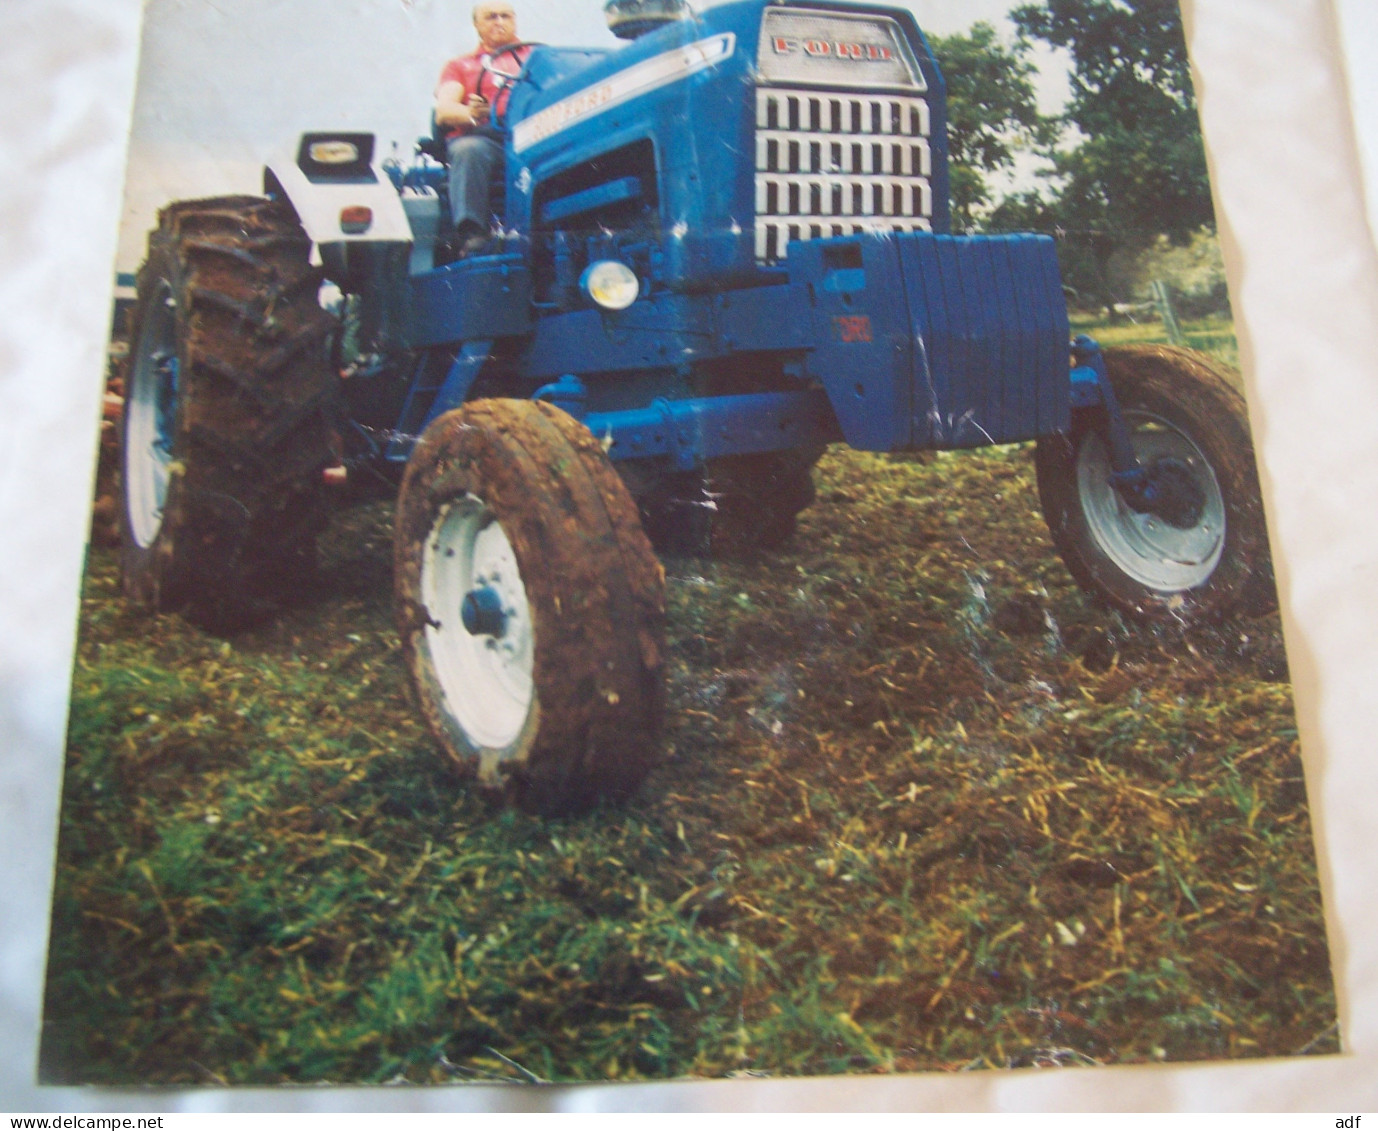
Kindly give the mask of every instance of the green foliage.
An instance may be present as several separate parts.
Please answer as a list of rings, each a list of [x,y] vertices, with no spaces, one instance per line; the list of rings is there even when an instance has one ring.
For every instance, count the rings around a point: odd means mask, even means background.
[[[1013,167],[1016,152],[1052,143],[1054,125],[1039,114],[1032,79],[1037,70],[1028,56],[1028,42],[1019,39],[1010,46],[1001,42],[991,24],[975,22],[968,33],[930,39],[947,87],[948,133],[951,161],[951,196],[953,224],[959,231],[974,227],[977,214],[992,202],[986,175]]]
[[[1074,129],[1072,146],[1050,149],[1059,185],[1048,207],[1061,227],[1085,249],[1068,274],[1071,285],[1099,296],[1105,304],[1127,297],[1111,277],[1110,260],[1117,252],[1141,250],[1159,236],[1184,244],[1203,228],[1214,228],[1214,215],[1178,0],[1048,0],[1043,4],[1025,4],[1010,14],[1022,33],[1069,52],[1073,61],[1071,99],[1062,120]],[[1005,229],[1026,200],[997,222]]]
[[[1185,243],[1174,243],[1165,236],[1160,236],[1134,259],[1133,287],[1135,296],[1147,296],[1152,281],[1160,280],[1170,288],[1178,314],[1189,318],[1205,314],[1228,314],[1230,309],[1223,259],[1219,242],[1213,230],[1201,229]]]

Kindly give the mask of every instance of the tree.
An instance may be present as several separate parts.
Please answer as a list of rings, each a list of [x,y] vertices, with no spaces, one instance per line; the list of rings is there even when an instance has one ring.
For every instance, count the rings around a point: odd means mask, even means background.
[[[1055,124],[1038,113],[1032,77],[1037,70],[1028,57],[1028,42],[1021,40],[1010,46],[1001,43],[992,24],[977,21],[968,33],[930,39],[947,85],[952,217],[955,228],[968,230],[976,225],[977,214],[991,203],[988,174],[1013,167],[1016,151],[1050,144],[1055,134]]]
[[[1112,302],[1110,258],[1147,248],[1160,234],[1181,245],[1203,228],[1213,229],[1215,221],[1178,0],[1048,0],[1043,4],[1025,4],[1010,14],[1021,33],[1070,52],[1072,96],[1062,119],[1080,137],[1074,147],[1050,153],[1062,185],[1053,204],[1060,225],[1089,252],[1096,265],[1095,278],[1082,280]]]

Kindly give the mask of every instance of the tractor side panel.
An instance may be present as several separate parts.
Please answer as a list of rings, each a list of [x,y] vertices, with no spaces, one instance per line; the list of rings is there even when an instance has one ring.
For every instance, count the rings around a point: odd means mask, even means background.
[[[891,451],[914,447],[916,416],[922,419],[924,399],[915,382],[917,342],[913,341],[899,262],[889,238],[866,236],[789,243],[787,263],[810,326],[811,347],[806,362],[809,376],[823,382],[847,444],[860,450]]]

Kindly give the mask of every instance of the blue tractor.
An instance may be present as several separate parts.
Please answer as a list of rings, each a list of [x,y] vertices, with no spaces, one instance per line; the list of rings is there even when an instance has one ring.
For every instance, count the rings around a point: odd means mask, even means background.
[[[1039,493],[1054,541],[1077,581],[1132,617],[1189,621],[1264,610],[1275,600],[1245,407],[1219,370],[1202,357],[1160,347],[1102,351],[1087,338],[1071,342],[1053,241],[1035,235],[951,236],[943,78],[909,11],[829,0],[736,0],[691,16],[674,0],[612,0],[609,21],[631,41],[614,51],[536,47],[514,81],[506,109],[505,213],[489,247],[451,263],[443,255],[445,168],[421,151],[408,167],[382,158],[370,133],[312,133],[265,173],[265,195],[180,202],[163,209],[139,277],[126,382],[122,572],[127,596],[225,630],[270,610],[285,585],[308,572],[316,539],[339,496],[394,491],[397,619],[416,694],[435,739],[467,776],[540,812],[570,809],[635,790],[654,760],[664,701],[664,579],[652,545],[701,545],[734,532],[766,548],[784,542],[813,496],[811,468],[830,443],[892,453],[1035,441]]]

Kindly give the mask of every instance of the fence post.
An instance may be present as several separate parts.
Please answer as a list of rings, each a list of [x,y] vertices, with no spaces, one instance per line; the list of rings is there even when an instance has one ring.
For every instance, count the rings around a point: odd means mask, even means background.
[[[1152,295],[1169,340],[1172,345],[1181,347],[1186,346],[1186,339],[1173,309],[1167,284],[1160,280],[1154,280],[1151,284]]]

